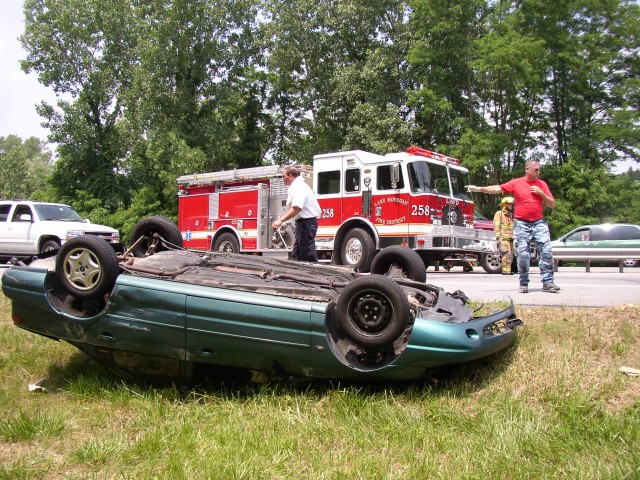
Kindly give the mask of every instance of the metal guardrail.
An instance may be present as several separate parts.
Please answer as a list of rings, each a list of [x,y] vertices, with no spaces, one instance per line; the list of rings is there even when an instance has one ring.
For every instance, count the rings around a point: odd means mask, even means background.
[[[601,260],[618,260],[619,272],[623,273],[624,260],[636,260],[640,259],[640,249],[630,248],[552,248],[554,263],[554,271],[558,271],[558,265],[559,261],[573,260],[580,261],[585,261],[586,267],[586,272],[590,272],[590,262]]]

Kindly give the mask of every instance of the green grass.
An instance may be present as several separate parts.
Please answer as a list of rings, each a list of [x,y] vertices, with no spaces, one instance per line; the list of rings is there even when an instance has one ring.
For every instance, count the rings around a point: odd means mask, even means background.
[[[640,368],[640,307],[629,306],[607,309],[523,308],[517,311],[526,324],[515,347],[488,360],[454,368],[422,384],[387,386],[361,386],[330,383],[215,384],[205,389],[158,388],[123,382],[70,346],[20,330],[11,324],[9,301],[0,294],[0,479],[427,479],[548,479],[629,479],[640,478],[640,379],[623,375],[617,370],[622,366]],[[45,393],[28,392],[28,384],[46,378]]]

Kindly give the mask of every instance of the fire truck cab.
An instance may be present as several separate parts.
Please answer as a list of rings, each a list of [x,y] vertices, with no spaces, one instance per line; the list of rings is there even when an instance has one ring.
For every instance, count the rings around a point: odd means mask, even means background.
[[[488,273],[499,273],[501,267],[494,233],[474,229],[474,203],[463,187],[468,184],[468,172],[457,159],[412,146],[407,151],[383,155],[357,150],[315,155],[312,167],[300,166],[303,176],[316,193],[322,210],[316,242],[319,259],[368,271],[376,253],[383,248],[394,245],[404,245],[416,251],[426,264],[451,260],[479,262]],[[183,176],[179,177],[179,224],[185,247],[206,250],[288,255],[293,245],[293,226],[286,223],[275,232],[270,228],[273,221],[286,211],[286,188],[283,181],[284,166],[267,166]]]

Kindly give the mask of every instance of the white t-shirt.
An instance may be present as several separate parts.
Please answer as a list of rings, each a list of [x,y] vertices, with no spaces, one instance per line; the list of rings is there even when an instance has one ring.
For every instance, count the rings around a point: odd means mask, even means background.
[[[294,219],[302,218],[304,219],[314,217],[319,218],[321,214],[321,209],[314,192],[304,180],[301,176],[294,178],[288,190],[287,205],[291,207],[295,206],[301,208],[300,212]]]

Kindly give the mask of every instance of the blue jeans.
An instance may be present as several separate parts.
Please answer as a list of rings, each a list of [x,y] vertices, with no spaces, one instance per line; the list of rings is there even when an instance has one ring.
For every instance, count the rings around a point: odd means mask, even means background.
[[[543,219],[533,222],[514,219],[514,229],[515,247],[518,265],[519,279],[520,286],[528,286],[529,282],[529,272],[531,256],[529,245],[532,240],[535,242],[539,253],[539,267],[542,283],[545,284],[554,282],[554,272],[549,230],[547,222]]]

